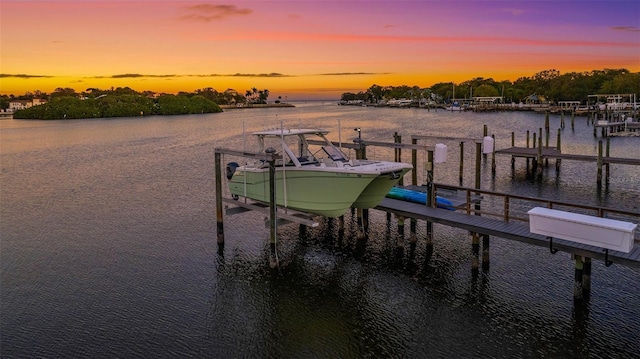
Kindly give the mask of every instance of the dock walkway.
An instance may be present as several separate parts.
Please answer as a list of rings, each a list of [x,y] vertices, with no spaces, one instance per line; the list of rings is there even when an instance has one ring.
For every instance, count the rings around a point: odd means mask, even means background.
[[[597,162],[599,156],[560,153],[562,152],[553,147],[545,148],[543,147],[541,151],[542,159],[548,158],[553,159],[562,159],[592,162]],[[509,155],[516,157],[537,158],[538,152],[538,148],[516,147],[511,147],[503,149],[497,150],[496,149],[495,154]],[[617,164],[640,165],[640,158],[634,158],[612,157],[602,156],[602,164]]]
[[[599,247],[577,243],[555,238],[552,243],[546,236],[531,233],[528,224],[517,222],[511,222],[441,209],[428,207],[424,205],[389,198],[385,198],[376,209],[405,217],[428,221],[467,230],[473,232],[522,242],[539,246],[544,246],[577,255],[633,267],[640,268],[640,245],[636,244],[630,253],[615,251],[607,251]]]

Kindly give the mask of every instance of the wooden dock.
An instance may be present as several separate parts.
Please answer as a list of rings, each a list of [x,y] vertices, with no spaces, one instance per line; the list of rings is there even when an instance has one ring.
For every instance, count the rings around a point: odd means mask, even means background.
[[[549,159],[562,159],[573,160],[598,163],[598,156],[573,154],[562,153],[558,148],[551,147],[547,148],[543,147],[541,150],[541,155],[542,159],[548,158]],[[496,149],[495,154],[510,155],[514,157],[519,157],[535,159],[538,155],[538,148],[513,147],[497,150]],[[614,157],[602,156],[602,164],[615,164],[636,165],[640,165],[640,158],[632,158]]]
[[[467,230],[471,232],[494,236],[558,250],[583,257],[602,260],[609,264],[613,263],[640,268],[640,245],[636,244],[630,253],[614,251],[607,251],[599,247],[584,245],[560,239],[554,239],[550,241],[547,237],[531,233],[527,223],[511,221],[507,222],[502,220],[442,209],[428,207],[424,205],[389,198],[385,198],[376,209],[395,214],[404,217],[427,221]]]
[[[430,136],[411,136],[412,144],[403,144],[399,135],[394,133],[394,144],[359,140],[352,145],[356,152],[356,158],[366,158],[366,145],[392,147],[395,151],[395,161],[402,162],[401,149],[411,149],[413,168],[417,168],[417,151],[426,151],[428,164],[425,186],[417,186],[416,170],[412,172],[412,184],[406,188],[427,193],[431,203],[423,204],[388,198],[384,199],[375,209],[387,212],[389,221],[392,213],[396,215],[399,233],[404,233],[405,219],[411,219],[411,242],[413,246],[417,240],[416,225],[418,220],[426,221],[426,241],[427,253],[433,253],[433,222],[469,231],[472,238],[472,272],[477,272],[479,265],[479,250],[482,245],[482,267],[488,270],[490,260],[489,237],[494,236],[533,245],[547,247],[551,254],[561,251],[571,254],[575,265],[574,300],[587,299],[590,288],[592,259],[601,260],[607,265],[616,264],[640,268],[640,247],[637,232],[632,250],[627,253],[531,233],[528,222],[527,210],[536,207],[545,207],[551,209],[569,209],[579,213],[589,212],[594,216],[638,223],[640,213],[610,208],[596,207],[496,192],[481,189],[480,172],[484,140],[488,137],[486,125],[483,139],[450,138],[460,142],[460,151],[462,155],[464,142],[474,142],[476,149],[476,171],[475,188],[469,188],[433,183],[434,160],[434,146],[418,145],[418,140],[432,140]],[[224,250],[224,231],[223,212],[229,214],[249,210],[269,211],[270,244],[271,250],[270,265],[277,268],[276,241],[276,228],[281,220],[299,223],[304,226],[319,226],[313,215],[302,213],[282,213],[275,202],[275,160],[272,153],[250,153],[234,150],[217,148],[215,152],[216,182],[216,206],[218,250],[221,256]],[[221,160],[223,154],[260,159],[269,163],[269,203],[246,203],[222,198],[222,167]],[[602,166],[608,168],[608,164],[640,165],[640,159],[603,156],[602,140],[599,144],[598,156],[563,154],[560,150],[560,139],[557,148],[549,148],[547,130],[547,146],[536,146],[536,137],[534,133],[534,146],[530,148],[527,134],[527,148],[515,147],[512,132],[512,147],[496,151],[493,153],[534,159],[534,164],[548,158],[556,159],[556,167],[562,159],[594,162],[598,163],[598,184],[601,184]],[[365,239],[368,226],[368,209],[356,209],[358,224],[358,240]],[[451,209],[436,208],[435,199],[437,195],[453,199]],[[223,210],[223,203],[234,204],[239,208]],[[460,182],[462,183],[463,156],[460,155]],[[492,169],[495,170],[495,156],[492,157]],[[542,129],[540,129],[539,144],[542,144]],[[340,226],[344,226],[344,218],[340,217]],[[501,203],[503,207],[501,213],[499,208]]]

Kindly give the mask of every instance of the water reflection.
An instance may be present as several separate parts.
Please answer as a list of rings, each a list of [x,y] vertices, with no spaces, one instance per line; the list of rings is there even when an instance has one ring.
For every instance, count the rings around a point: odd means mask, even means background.
[[[510,132],[539,128],[540,117],[533,114],[455,114],[310,104],[287,110],[239,110],[214,115],[56,122],[35,126],[36,122],[14,122],[1,128],[0,173],[2,244],[0,267],[2,271],[0,353],[4,357],[293,357],[632,357],[640,351],[640,314],[637,269],[593,263],[591,298],[577,306],[572,299],[574,265],[565,255],[551,256],[546,249],[491,237],[490,267],[474,270],[473,260],[481,261],[481,253],[474,253],[469,232],[436,224],[429,234],[425,222],[417,222],[415,244],[409,219],[399,228],[397,218],[374,210],[369,212],[367,236],[362,236],[356,212],[349,212],[343,219],[322,219],[316,229],[288,223],[277,228],[280,271],[269,270],[269,232],[262,213],[245,213],[226,217],[223,256],[217,254],[213,148],[218,147],[243,148],[243,127],[250,131],[284,123],[336,130],[341,119],[344,141],[349,141],[353,127],[363,128],[363,138],[387,142],[398,128],[405,139],[412,134],[477,137],[485,122],[496,135],[497,148],[510,146]],[[482,188],[588,204],[638,209],[640,192],[637,168],[616,167],[601,193],[597,192],[591,167],[566,161],[558,172],[550,165],[539,179],[528,176],[523,159],[512,168],[509,157],[498,157],[495,176],[486,162],[482,165]],[[563,148],[572,153],[591,153],[595,148],[592,129],[578,120],[575,131],[564,130]],[[435,168],[437,183],[459,183],[459,156],[452,151],[452,160]],[[474,148],[464,150],[463,185],[474,187]],[[637,139],[616,139],[611,156],[636,155]],[[371,150],[370,156],[394,155]]]

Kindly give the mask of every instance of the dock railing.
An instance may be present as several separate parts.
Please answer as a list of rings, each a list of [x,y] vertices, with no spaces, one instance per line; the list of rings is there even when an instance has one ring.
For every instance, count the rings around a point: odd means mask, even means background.
[[[516,221],[529,222],[527,212],[534,207],[543,207],[606,218],[614,219],[636,223],[640,223],[640,212],[599,206],[593,206],[541,198],[526,196],[473,188],[434,183],[435,193],[454,193],[459,199],[464,200],[464,205],[456,207],[470,215],[480,215],[503,220],[504,222]],[[481,197],[482,207],[475,206],[479,195]],[[640,233],[636,233],[635,241],[639,242]]]

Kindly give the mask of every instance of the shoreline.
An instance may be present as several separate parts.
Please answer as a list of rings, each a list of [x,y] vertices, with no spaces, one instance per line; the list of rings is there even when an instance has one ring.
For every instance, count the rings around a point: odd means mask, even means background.
[[[276,103],[272,103],[270,104],[253,104],[245,106],[243,103],[241,106],[235,105],[219,105],[220,108],[224,110],[239,109],[261,108],[269,108],[290,107],[295,107],[295,105],[288,103],[282,103],[274,104]]]

